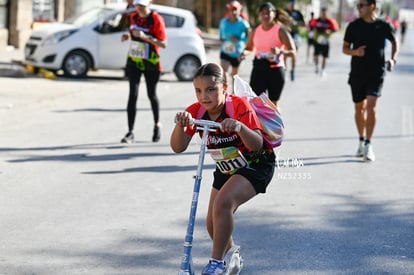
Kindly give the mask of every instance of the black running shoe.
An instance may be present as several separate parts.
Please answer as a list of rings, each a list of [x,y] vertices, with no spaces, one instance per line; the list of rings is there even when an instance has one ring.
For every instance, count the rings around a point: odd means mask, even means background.
[[[156,125],[154,127],[152,141],[154,142],[158,142],[160,139],[160,126]]]
[[[128,132],[125,136],[125,137],[121,139],[121,143],[133,143],[134,141],[134,134],[132,132]]]

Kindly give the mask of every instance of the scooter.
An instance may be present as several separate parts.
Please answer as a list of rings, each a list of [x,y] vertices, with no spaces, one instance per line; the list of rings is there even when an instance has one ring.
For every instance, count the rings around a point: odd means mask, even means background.
[[[181,264],[181,269],[178,273],[178,275],[195,275],[192,260],[192,245],[195,222],[199,194],[201,183],[204,160],[206,149],[208,134],[210,132],[215,132],[217,128],[221,128],[221,124],[213,121],[207,120],[202,120],[192,119],[191,124],[197,125],[197,130],[202,130],[203,132],[201,140],[201,145],[197,169],[197,173],[195,177],[195,181],[194,185],[193,194],[189,218],[184,244],[184,253]]]

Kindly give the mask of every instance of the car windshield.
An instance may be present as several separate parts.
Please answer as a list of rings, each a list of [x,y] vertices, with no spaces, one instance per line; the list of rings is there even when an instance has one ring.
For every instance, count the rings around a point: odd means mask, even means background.
[[[65,23],[74,25],[78,27],[82,27],[88,25],[92,23],[97,19],[105,17],[107,14],[113,12],[113,10],[112,9],[104,8],[93,8],[91,9],[86,11],[80,14],[65,20]]]

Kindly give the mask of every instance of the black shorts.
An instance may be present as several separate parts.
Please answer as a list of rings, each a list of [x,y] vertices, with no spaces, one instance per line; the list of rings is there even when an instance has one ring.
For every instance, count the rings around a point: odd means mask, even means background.
[[[367,96],[371,96],[380,97],[384,79],[383,77],[361,78],[356,78],[350,77],[348,81],[349,86],[350,85],[352,93],[352,98],[354,103],[357,103],[363,101]]]
[[[239,60],[237,57],[231,57],[228,55],[222,52],[220,54],[220,59],[226,61],[230,62],[231,66],[234,67],[239,67],[241,62]]]
[[[273,177],[275,168],[275,154],[272,152],[267,155],[265,160],[261,161],[257,163],[251,163],[248,168],[243,168],[236,170],[235,174],[241,175],[247,179],[252,185],[257,193],[265,193],[267,187],[271,181]],[[216,168],[214,175],[213,188],[220,190],[232,175],[222,173]]]
[[[315,40],[312,38],[307,38],[307,44],[310,45],[315,45]]]
[[[329,44],[325,45],[320,44],[316,43],[314,45],[314,56],[322,55],[323,57],[328,58],[329,56]]]
[[[250,85],[257,95],[267,91],[269,99],[273,101],[279,100],[285,83],[285,67],[276,67],[272,68],[270,63],[264,59],[254,59],[253,64],[253,69],[251,75],[250,81]]]

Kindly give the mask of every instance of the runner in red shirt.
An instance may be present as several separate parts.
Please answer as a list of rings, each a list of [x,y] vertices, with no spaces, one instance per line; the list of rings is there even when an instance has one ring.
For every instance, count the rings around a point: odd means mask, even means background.
[[[327,8],[323,7],[321,11],[319,18],[311,22],[311,27],[315,30],[314,41],[315,45],[314,46],[314,54],[315,72],[316,74],[320,73],[321,76],[325,76],[326,74],[325,70],[328,57],[329,57],[329,52],[330,44],[329,40],[332,33],[338,31],[338,26],[335,20],[327,15]],[[319,68],[319,56],[322,56],[322,61],[321,68]]]
[[[123,35],[121,39],[123,42],[131,37],[130,48],[128,54],[126,72],[129,82],[129,97],[127,106],[128,122],[128,132],[121,141],[123,143],[131,143],[135,140],[133,132],[135,121],[138,90],[142,73],[146,79],[147,94],[151,104],[154,120],[154,127],[152,141],[157,143],[160,138],[159,109],[159,102],[156,93],[156,86],[159,80],[162,69],[160,61],[159,50],[160,47],[166,48],[167,40],[165,24],[163,18],[156,12],[149,9],[152,0],[134,0],[134,5],[137,11],[130,14],[130,20],[129,35]]]

